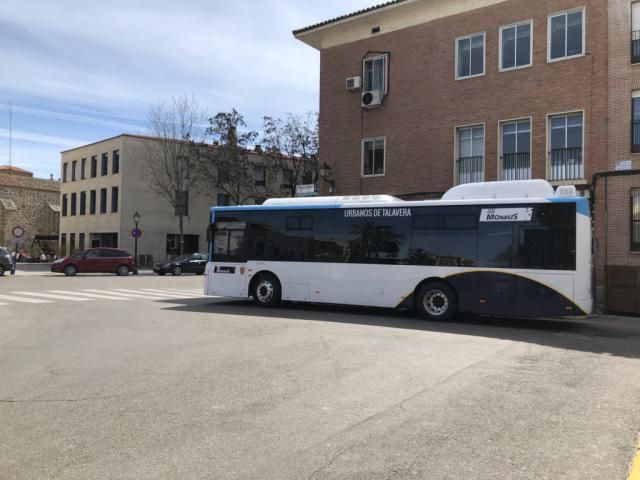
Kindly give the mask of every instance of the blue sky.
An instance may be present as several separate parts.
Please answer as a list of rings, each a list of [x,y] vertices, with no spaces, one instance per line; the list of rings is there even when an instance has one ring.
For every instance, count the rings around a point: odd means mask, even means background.
[[[170,1],[166,0],[111,0],[107,2],[68,0],[4,0],[0,12],[0,164],[7,164],[9,156],[9,102],[13,103],[12,164],[32,171],[39,177],[59,176],[59,151],[123,133],[145,133],[149,105],[169,101],[174,96],[194,96],[202,108],[211,114],[235,108],[245,115],[251,127],[259,129],[263,115],[279,116],[289,113],[301,113],[318,108],[319,55],[315,50],[294,39],[291,30],[371,5],[374,0],[324,0],[320,2],[302,2],[298,0],[203,1],[197,0]]]

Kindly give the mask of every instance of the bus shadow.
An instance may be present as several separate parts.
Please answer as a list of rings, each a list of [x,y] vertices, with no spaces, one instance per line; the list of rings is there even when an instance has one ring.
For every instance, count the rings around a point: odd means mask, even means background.
[[[421,320],[413,312],[371,307],[361,307],[299,303],[286,303],[283,307],[268,309],[257,307],[251,301],[222,299],[212,299],[205,302],[201,299],[181,300],[180,305],[175,305],[175,300],[165,302],[173,304],[167,310],[265,319],[279,319],[350,324],[483,337],[537,344],[556,348],[631,358],[640,358],[640,319],[629,317],[605,316],[583,319],[537,319],[490,317],[480,317],[472,315],[460,315],[452,322],[440,322]]]

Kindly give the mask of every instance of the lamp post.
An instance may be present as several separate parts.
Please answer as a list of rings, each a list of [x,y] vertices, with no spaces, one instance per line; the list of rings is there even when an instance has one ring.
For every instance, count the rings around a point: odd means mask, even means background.
[[[322,178],[324,182],[328,183],[330,186],[330,193],[334,193],[335,187],[335,180],[331,179],[331,168],[326,162],[322,162],[324,163],[318,167],[320,177]]]
[[[137,268],[138,252],[138,239],[140,235],[139,234],[139,228],[138,228],[141,217],[140,213],[137,210],[133,215],[133,219],[135,224],[134,235],[134,261]]]

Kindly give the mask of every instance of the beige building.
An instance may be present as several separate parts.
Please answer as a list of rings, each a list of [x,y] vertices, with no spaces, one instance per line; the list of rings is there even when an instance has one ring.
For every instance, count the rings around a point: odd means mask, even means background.
[[[143,172],[144,159],[159,140],[152,137],[123,134],[118,136],[66,151],[61,153],[60,228],[60,242],[62,255],[94,247],[118,247],[134,253],[134,240],[131,233],[135,225],[133,217],[137,211],[141,217],[139,225],[142,235],[138,242],[138,264],[144,266],[179,254],[179,236],[178,217],[167,199],[151,191]],[[206,232],[209,221],[209,209],[211,205],[228,204],[227,197],[213,189],[190,189],[188,204],[188,215],[184,219],[184,253],[207,251]],[[264,180],[264,170],[259,167],[262,156],[258,153],[250,153],[250,160],[257,165],[255,174],[257,186]]]
[[[28,252],[33,247],[33,254],[37,255],[41,249],[48,253],[56,253],[57,249],[60,186],[58,181],[33,178],[33,173],[14,166],[0,166],[0,246],[13,247],[11,243],[11,231],[16,226],[22,227],[25,233],[20,244],[20,249]]]

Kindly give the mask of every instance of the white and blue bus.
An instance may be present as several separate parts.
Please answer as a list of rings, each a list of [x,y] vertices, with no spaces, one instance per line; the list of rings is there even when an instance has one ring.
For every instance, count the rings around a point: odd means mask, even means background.
[[[545,180],[490,182],[457,186],[448,191],[440,201],[405,201],[389,196],[364,196],[270,199],[260,206],[211,207],[211,224],[208,231],[209,259],[206,270],[205,295],[251,298],[259,305],[270,307],[286,301],[402,308],[413,308],[426,319],[448,320],[458,312],[470,312],[482,315],[529,317],[549,317],[580,316],[590,313],[592,308],[591,275],[591,224],[588,200],[577,195],[574,187],[559,187],[557,193]]]

